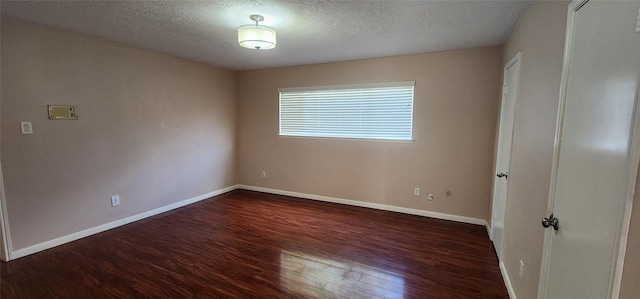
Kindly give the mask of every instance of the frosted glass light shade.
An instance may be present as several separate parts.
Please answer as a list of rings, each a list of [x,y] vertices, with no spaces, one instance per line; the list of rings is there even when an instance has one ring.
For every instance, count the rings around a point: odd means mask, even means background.
[[[238,41],[239,45],[246,48],[255,49],[272,49],[276,47],[276,31],[270,27],[258,25],[246,25],[238,27]]]

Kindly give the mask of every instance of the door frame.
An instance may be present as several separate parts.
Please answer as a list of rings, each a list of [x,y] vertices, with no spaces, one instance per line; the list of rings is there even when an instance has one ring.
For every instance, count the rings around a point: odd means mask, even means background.
[[[513,112],[511,138],[511,142],[508,151],[512,153],[515,119],[515,114],[518,96],[517,96],[520,74],[521,52],[518,52],[506,63],[503,69],[503,76],[502,85],[504,90],[507,70],[514,65],[517,64],[514,86],[510,87],[515,90],[514,101],[512,106]],[[505,95],[503,90],[501,96],[500,121],[498,129],[498,136],[496,148],[496,157],[494,167],[494,175],[497,171],[500,156],[504,154],[501,149],[501,141],[506,137],[501,134],[504,124],[504,119],[505,113],[504,109]],[[494,238],[495,228],[493,221],[496,204],[496,191],[497,179],[495,175],[493,177],[493,187],[492,198],[490,239],[493,241]],[[498,259],[501,260],[501,256],[504,248],[504,237],[505,233],[504,216],[503,214],[503,227],[501,235],[500,254],[498,254]],[[506,204],[508,200],[509,181],[507,178],[507,189],[505,194],[504,213],[506,213]]]
[[[8,217],[5,194],[4,183],[1,161],[0,164],[0,259],[4,261],[10,261],[12,258],[12,248],[10,235],[9,228]]]
[[[626,172],[625,203],[620,206],[618,228],[616,234],[619,238],[613,263],[615,264],[609,283],[609,290],[610,298],[618,298],[620,288],[628,234],[634,196],[636,179],[639,170],[640,154],[640,130],[637,129],[640,124],[640,78],[636,90],[636,94],[633,132],[631,133],[630,148]],[[567,23],[561,80],[553,154],[552,167],[547,209],[547,214],[541,217],[546,217],[553,213],[555,204],[555,192],[557,181],[560,146],[562,142],[562,132],[567,91],[568,75],[570,67],[571,51],[573,47],[573,36],[576,14],[578,10],[591,0],[573,0],[568,7]],[[551,241],[553,230],[546,229],[544,234],[544,238],[541,267],[538,290],[538,298],[543,299],[547,288],[547,279],[550,259]]]

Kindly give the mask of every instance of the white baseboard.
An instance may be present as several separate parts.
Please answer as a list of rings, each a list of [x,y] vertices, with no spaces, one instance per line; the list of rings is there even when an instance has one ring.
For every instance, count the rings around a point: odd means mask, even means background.
[[[516,296],[511,283],[507,272],[506,267],[502,261],[499,261],[499,266],[503,279],[509,295],[510,299],[516,299]]]
[[[487,221],[485,225],[487,230],[488,235],[490,240],[493,241],[491,231],[491,227],[488,221]]]
[[[289,196],[328,202],[329,202],[376,209],[395,212],[441,219],[479,225],[486,225],[486,220],[463,216],[441,213],[423,210],[374,203],[338,198],[295,192],[245,185],[237,185],[237,189],[242,189],[267,193]]]
[[[11,259],[16,259],[64,244],[102,232],[162,213],[194,203],[205,199],[238,189],[242,189],[261,192],[302,198],[335,203],[376,209],[434,218],[454,221],[478,225],[487,225],[486,221],[482,219],[415,209],[345,199],[295,192],[245,185],[234,185],[228,187],[181,201],[128,217],[90,228],[64,236],[24,248],[12,251],[10,255]]]
[[[237,189],[237,185],[233,185],[228,187],[194,197],[178,202],[161,207],[145,212],[121,219],[104,224],[77,232],[61,237],[24,248],[18,250],[12,251],[11,258],[15,259],[48,249],[102,232],[121,226],[162,213],[178,208]]]

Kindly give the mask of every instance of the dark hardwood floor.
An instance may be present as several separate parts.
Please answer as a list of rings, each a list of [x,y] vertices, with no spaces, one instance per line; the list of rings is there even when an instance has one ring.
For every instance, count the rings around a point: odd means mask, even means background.
[[[402,214],[240,190],[229,193],[13,261],[1,264],[1,298],[9,298],[509,298],[485,227]]]

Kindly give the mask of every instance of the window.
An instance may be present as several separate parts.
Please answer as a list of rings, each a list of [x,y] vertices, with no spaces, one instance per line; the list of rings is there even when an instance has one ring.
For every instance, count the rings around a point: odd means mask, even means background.
[[[412,140],[412,128],[414,81],[404,82],[358,85],[319,87],[289,88],[279,89],[280,99],[279,105],[280,109],[279,136],[286,136],[370,139],[395,140]]]

